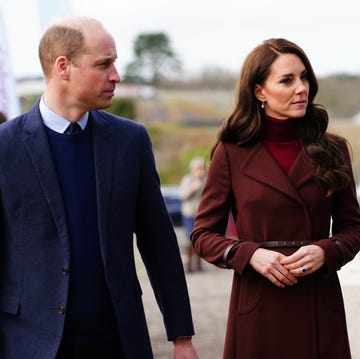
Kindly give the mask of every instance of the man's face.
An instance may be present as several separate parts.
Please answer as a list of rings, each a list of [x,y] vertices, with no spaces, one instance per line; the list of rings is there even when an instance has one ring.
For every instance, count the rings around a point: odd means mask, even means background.
[[[115,90],[116,84],[120,82],[120,78],[115,66],[117,55],[115,43],[111,35],[101,28],[97,27],[88,27],[85,31],[85,35],[87,46],[86,52],[74,63],[70,63],[69,93],[73,100],[75,100],[75,105],[81,107],[86,111],[88,110],[101,109],[109,107]]]

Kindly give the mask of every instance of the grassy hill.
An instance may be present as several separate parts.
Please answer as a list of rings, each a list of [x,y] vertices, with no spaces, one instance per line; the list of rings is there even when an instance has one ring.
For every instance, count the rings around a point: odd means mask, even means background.
[[[334,133],[341,135],[347,139],[351,147],[353,168],[355,179],[357,183],[360,183],[360,140],[359,142],[360,136],[360,125],[354,123],[350,121],[335,121],[329,126],[329,130]]]
[[[143,123],[148,129],[153,142],[155,156],[162,183],[167,184],[178,184],[181,178],[188,170],[188,164],[191,158],[198,155],[208,156],[210,150],[216,139],[216,134],[224,119],[228,116],[234,105],[235,101],[233,91],[224,90],[208,91],[195,90],[191,91],[169,90],[158,91],[156,98],[138,101],[137,120]],[[360,179],[360,126],[356,125],[349,119],[330,119],[330,130],[344,136],[350,142],[353,152],[355,178]]]
[[[228,116],[235,104],[235,92],[234,88],[236,80],[234,79],[233,83],[229,82],[228,88],[208,90],[203,87],[194,89],[170,89],[156,90],[156,94],[153,98],[147,99],[140,98],[136,100],[136,121],[143,123],[149,130],[154,146],[154,152],[162,182],[168,184],[175,184],[179,182],[183,174],[187,172],[188,163],[193,156],[199,155],[208,156],[211,147],[215,141],[217,130]],[[329,113],[332,130],[345,136],[350,142],[353,148],[354,166],[356,176],[360,181],[360,133],[359,127],[354,125],[350,120],[355,114],[360,113],[360,76],[338,75],[319,79],[319,92],[315,102],[325,105]],[[32,94],[22,97],[22,111],[28,110],[41,94]]]
[[[328,110],[330,117],[335,118],[350,118],[360,112],[360,76],[342,75],[338,75],[319,79],[319,90],[316,102],[323,104]]]

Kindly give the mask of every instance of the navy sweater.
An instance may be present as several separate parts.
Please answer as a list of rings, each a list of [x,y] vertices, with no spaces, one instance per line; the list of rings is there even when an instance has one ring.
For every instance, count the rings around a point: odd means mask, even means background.
[[[88,341],[103,341],[115,335],[115,329],[113,310],[104,275],[104,268],[100,248],[97,209],[97,201],[92,139],[89,121],[85,130],[78,134],[72,135],[60,134],[47,128],[48,137],[52,151],[64,202],[67,218],[71,247],[70,285],[68,302],[66,312],[65,331],[64,336],[66,340],[71,342]]]

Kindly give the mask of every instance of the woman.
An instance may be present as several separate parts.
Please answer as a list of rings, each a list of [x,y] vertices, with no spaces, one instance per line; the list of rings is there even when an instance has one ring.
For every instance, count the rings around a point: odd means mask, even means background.
[[[270,39],[255,48],[247,57],[242,67],[239,80],[238,99],[235,109],[219,132],[218,140],[212,152],[212,159],[191,238],[195,249],[201,257],[218,266],[234,269],[234,274],[224,353],[224,359],[316,359],[350,359],[350,354],[342,295],[336,271],[352,259],[360,249],[360,214],[346,141],[340,137],[327,133],[328,117],[324,108],[313,103],[318,88],[317,81],[311,65],[303,50],[293,43],[284,39]],[[238,239],[234,240],[225,235],[230,211],[233,215]]]

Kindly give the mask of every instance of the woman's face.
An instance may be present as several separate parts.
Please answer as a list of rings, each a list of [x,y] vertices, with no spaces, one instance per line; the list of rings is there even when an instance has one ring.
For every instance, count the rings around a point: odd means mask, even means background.
[[[308,102],[309,88],[308,75],[305,66],[301,60],[296,54],[280,54],[276,60],[271,65],[269,74],[263,85],[256,85],[255,94],[258,100],[264,102],[264,110],[266,115],[279,119],[300,118],[305,115]]]

